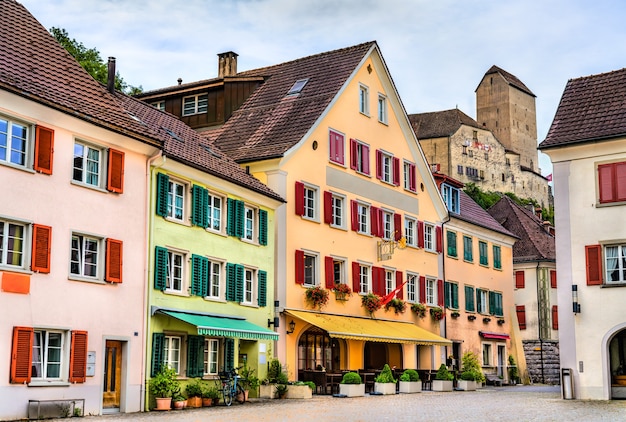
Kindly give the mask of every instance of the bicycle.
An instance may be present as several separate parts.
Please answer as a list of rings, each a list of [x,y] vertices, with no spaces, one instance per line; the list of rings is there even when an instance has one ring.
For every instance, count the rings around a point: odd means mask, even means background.
[[[234,398],[241,394],[242,400],[239,400],[240,403],[244,403],[245,399],[243,387],[237,382],[242,378],[238,375],[237,370],[241,368],[234,368],[227,371],[220,372],[219,376],[222,383],[222,391],[224,403],[227,407],[231,405]]]

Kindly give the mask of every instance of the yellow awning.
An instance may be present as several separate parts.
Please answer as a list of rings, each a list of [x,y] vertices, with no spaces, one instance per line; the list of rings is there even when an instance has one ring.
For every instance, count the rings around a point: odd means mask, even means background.
[[[394,343],[401,343],[423,345],[452,345],[451,341],[432,333],[409,322],[393,321],[343,316],[292,310],[284,311],[290,315],[327,331],[330,337],[366,341]]]

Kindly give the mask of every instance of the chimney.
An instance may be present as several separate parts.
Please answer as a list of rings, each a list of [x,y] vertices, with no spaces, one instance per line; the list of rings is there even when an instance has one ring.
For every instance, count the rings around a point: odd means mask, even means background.
[[[227,52],[218,54],[218,78],[222,78],[230,76],[235,76],[237,73],[237,60],[238,54],[231,51]]]
[[[115,83],[116,65],[116,61],[115,57],[109,57],[108,60],[108,65],[107,86],[107,90],[111,93],[115,93]]]
[[[542,219],[542,209],[539,207],[537,207],[533,210],[535,211],[535,215],[538,219]]]
[[[555,232],[554,228],[549,221],[543,221],[543,226],[545,231],[554,236]]]

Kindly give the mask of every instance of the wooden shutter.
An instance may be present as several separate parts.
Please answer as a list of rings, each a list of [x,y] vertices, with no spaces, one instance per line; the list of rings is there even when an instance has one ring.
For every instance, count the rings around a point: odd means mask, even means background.
[[[489,291],[489,314],[491,315],[495,315],[497,314],[496,309],[496,305],[495,292],[491,291]]]
[[[422,221],[418,221],[418,248],[424,248],[424,222]]]
[[[165,291],[167,284],[167,274],[168,252],[166,248],[161,247],[157,246],[155,249],[155,256],[154,263],[155,261],[154,272],[154,288],[158,290]]]
[[[358,231],[359,229],[358,208],[358,204],[356,201],[352,200],[350,201],[351,205],[351,227],[352,231]]]
[[[32,359],[32,352],[34,333],[33,327],[13,327],[13,337],[11,353],[11,364],[10,383],[17,384],[29,383],[31,381]]]
[[[525,306],[523,305],[517,305],[516,308],[516,312],[520,331],[521,330],[525,330],[526,328],[526,321]]]
[[[371,228],[371,235],[377,237],[381,236],[381,211],[379,208],[375,207],[370,207]]]
[[[400,271],[396,271],[396,287],[401,289],[397,292],[396,297],[399,299],[403,300],[404,296],[403,294],[404,288],[400,288],[401,287],[403,283],[403,273]]]
[[[236,301],[236,269],[235,264],[227,263],[226,268],[226,301]]]
[[[360,264],[357,262],[352,262],[352,285],[353,283],[352,289],[354,293],[359,293],[360,291]]]
[[[198,255],[192,254],[191,262],[192,260],[191,283],[191,295],[205,297],[208,293],[209,264],[209,260],[205,257]]]
[[[230,371],[230,370],[234,369],[235,347],[233,338],[226,338],[224,346],[224,360],[225,358],[224,366],[226,371]]]
[[[161,173],[157,173],[156,206],[156,214],[163,217],[166,217],[168,212],[168,196],[169,178],[167,174]]]
[[[416,168],[415,164],[410,164],[409,175],[410,178],[409,183],[409,189],[414,192],[416,192]]]
[[[344,165],[344,139],[343,135],[341,135],[331,130],[329,136],[330,156],[330,160],[336,163]]]
[[[370,173],[369,151],[369,146],[363,144],[361,145],[362,153],[362,172],[367,175],[371,174]]]
[[[443,249],[443,244],[442,227],[440,226],[436,226],[435,231],[436,239],[436,252],[438,253],[442,253]]]
[[[626,201],[626,162],[619,163],[615,163],[615,193],[617,201]]]
[[[437,282],[437,292],[438,306],[443,307],[444,307],[444,283],[442,279],[438,279]]]
[[[70,361],[70,368],[69,383],[84,383],[86,378],[87,353],[88,345],[88,333],[85,331],[71,331],[71,338]]]
[[[376,178],[380,180],[382,179],[383,171],[382,157],[383,157],[382,151],[378,150],[376,150]]]
[[[235,264],[235,301],[240,303],[243,302],[244,294],[244,267],[239,264]]]
[[[557,274],[555,270],[550,270],[550,280],[551,288],[557,288],[557,279],[556,274]]]
[[[113,283],[122,283],[123,273],[123,241],[106,238],[106,254],[105,277],[105,281]]]
[[[449,230],[447,230],[447,254],[452,257],[456,257],[457,256],[456,245],[456,233]]]
[[[151,377],[153,377],[160,372],[163,366],[164,362],[164,343],[165,337],[163,333],[153,333],[152,340],[152,352],[151,373]]]
[[[108,160],[107,185],[107,190],[117,193],[123,193],[124,181],[124,161],[125,153],[114,149],[109,149]]]
[[[525,271],[516,271],[515,274],[515,288],[525,288]]]
[[[241,239],[244,235],[244,228],[245,222],[244,224],[245,214],[245,205],[243,201],[239,200],[234,200],[235,210],[235,236]]]
[[[396,212],[393,216],[394,224],[394,239],[395,241],[399,241],[403,236],[402,223],[402,215],[397,213]]]
[[[470,312],[474,312],[475,310],[474,293],[474,288],[470,286],[465,286],[464,290],[465,294],[465,310]]]
[[[51,235],[52,227],[36,224],[33,225],[31,268],[32,272],[50,273],[50,261],[51,239]]]
[[[372,272],[372,292],[381,296],[386,295],[385,288],[385,270],[381,267],[376,267],[374,266],[371,268]]]
[[[357,169],[357,160],[358,156],[357,151],[357,143],[355,139],[350,139],[350,167],[353,171]]]
[[[607,164],[603,165],[598,165],[598,174],[600,203],[612,202],[616,200],[614,190],[614,168],[612,164]]]
[[[232,236],[236,236],[237,217],[236,206],[236,200],[229,198],[227,200],[227,228],[226,226],[227,235]]]
[[[200,186],[194,184],[192,187],[192,215],[191,219],[193,224],[204,228],[208,228],[208,191],[204,188]]]
[[[205,341],[204,336],[188,335],[187,338],[187,377],[193,378],[196,377],[202,377],[204,374],[204,345]]]
[[[554,330],[558,330],[558,307],[557,305],[553,305],[552,308],[552,329]]]
[[[477,312],[481,312],[484,307],[483,308],[482,300],[482,296],[481,294],[482,290],[480,289],[476,289],[476,310]]]
[[[259,307],[263,307],[267,306],[267,272],[259,269],[258,274],[258,288],[257,303]]]
[[[304,251],[300,250],[295,250],[295,283],[302,285],[304,284],[304,278],[305,270],[304,259],[305,261]]]
[[[392,161],[393,165],[393,183],[396,187],[400,185],[400,159],[396,157],[393,157]]]
[[[301,216],[305,215],[304,214],[304,184],[301,182],[295,182],[295,214]]]
[[[334,260],[331,256],[327,256],[324,258],[325,266],[325,285],[327,289],[331,289],[334,288],[335,283],[334,278]]]
[[[458,284],[455,283],[451,283],[451,307],[455,309],[459,309],[458,298]]]
[[[37,126],[36,129],[35,146],[34,163],[33,170],[46,174],[51,175],[53,170],[54,136],[54,131],[50,129],[41,126]]]
[[[259,244],[263,246],[267,246],[268,238],[268,215],[266,210],[260,209],[259,212]]]
[[[426,303],[426,280],[424,276],[420,276],[419,279],[419,299],[420,303]]]
[[[587,285],[600,285],[603,283],[602,270],[602,249],[601,245],[585,245],[586,261],[586,269]]]
[[[332,205],[332,193],[328,191],[324,191],[323,197],[324,219],[324,223],[327,224],[332,224],[333,222]]]

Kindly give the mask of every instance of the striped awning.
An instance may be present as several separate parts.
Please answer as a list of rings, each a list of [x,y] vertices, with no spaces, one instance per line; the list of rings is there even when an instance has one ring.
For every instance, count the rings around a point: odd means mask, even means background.
[[[509,334],[505,333],[498,333],[494,332],[480,331],[479,333],[482,338],[489,339],[502,340],[506,340],[510,338]]]
[[[328,333],[330,337],[365,341],[427,345],[452,345],[451,341],[424,329],[410,322],[394,321],[343,316],[292,310],[286,310],[287,314],[320,328]]]
[[[159,313],[172,317],[189,324],[196,326],[198,335],[238,338],[248,340],[268,340],[277,341],[279,337],[278,333],[250,322],[244,319],[207,315],[187,313],[160,309]]]

